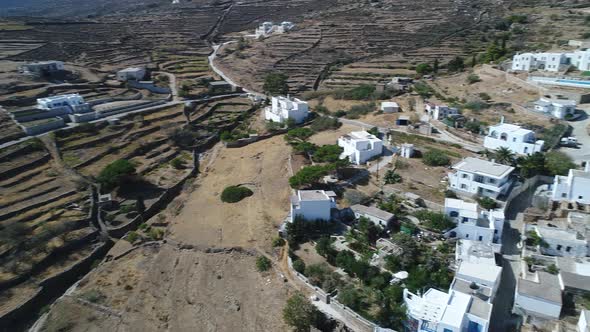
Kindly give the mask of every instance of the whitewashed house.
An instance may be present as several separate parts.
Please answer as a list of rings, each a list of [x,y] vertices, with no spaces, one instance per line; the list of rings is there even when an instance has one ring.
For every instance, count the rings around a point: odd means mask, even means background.
[[[366,218],[376,225],[383,227],[387,227],[389,222],[394,219],[394,215],[386,211],[384,211],[375,207],[367,206],[357,204],[350,207],[354,214],[356,219],[363,217]]]
[[[490,245],[496,248],[497,253],[501,247],[501,240],[504,223],[504,214],[501,209],[491,210],[487,211],[479,208],[478,204],[468,202],[458,199],[446,198],[444,205],[444,213],[448,216],[455,222],[457,226],[446,234],[449,236],[463,239],[477,241]]]
[[[381,140],[375,136],[365,131],[358,131],[342,136],[338,140],[338,146],[342,147],[343,149],[340,159],[348,158],[350,162],[359,165],[366,163],[370,159],[378,156],[382,154],[383,144]]]
[[[529,155],[537,152],[541,152],[545,141],[540,140],[536,140],[535,133],[532,131],[513,124],[501,123],[490,127],[487,135],[484,140],[484,147],[491,150],[496,150],[502,147],[506,148],[517,154]]]
[[[485,160],[471,157],[468,157],[452,166],[454,171],[448,174],[450,189],[458,193],[473,196],[475,195],[488,197],[496,199],[499,196],[507,193],[513,181],[510,177],[511,173],[514,171],[514,167],[508,166]]]
[[[61,61],[42,61],[38,62],[27,63],[23,65],[19,68],[22,73],[29,75],[41,76],[45,74],[50,74],[56,72],[65,70],[64,63]]]
[[[577,105],[576,101],[572,100],[557,98],[552,98],[547,96],[543,96],[538,100],[534,104],[534,110],[538,112],[544,113],[558,119],[565,119],[575,114],[576,107]]]
[[[562,290],[560,284],[559,276],[551,274],[541,269],[537,269],[530,271],[525,261],[521,261],[521,271],[520,276],[517,280],[513,311],[523,316],[525,320],[530,316],[545,319],[559,319],[562,307]]]
[[[260,24],[258,28],[255,30],[255,34],[256,38],[258,38],[265,37],[269,35],[273,32],[274,28],[273,22],[268,21]]]
[[[477,297],[457,291],[451,290],[447,293],[431,288],[425,292],[423,296],[411,293],[406,288],[403,295],[407,310],[407,321],[410,331],[431,332],[450,332],[479,331],[484,332],[488,331],[492,308],[492,304]]]
[[[394,102],[382,102],[381,105],[381,111],[385,113],[392,113],[399,112],[400,110],[398,103]]]
[[[295,196],[292,196],[291,200],[290,221],[292,222],[298,217],[308,221],[322,220],[327,221],[331,221],[331,210],[337,208],[335,199],[336,195],[334,192],[321,190],[299,190]]]
[[[284,21],[277,25],[276,28],[276,32],[279,33],[284,33],[289,31],[295,28],[295,24],[289,21]]]
[[[69,108],[72,112],[81,107],[85,107],[89,104],[85,103],[85,102],[83,97],[78,94],[68,94],[64,95],[59,95],[42,98],[37,99],[37,109],[50,110],[63,107]]]
[[[271,102],[271,106],[265,108],[265,118],[269,121],[281,123],[285,123],[288,119],[292,119],[296,124],[303,123],[309,115],[309,108],[308,103],[299,99],[290,97],[279,96],[277,97],[272,97]]]
[[[146,72],[145,68],[137,67],[131,67],[118,71],[116,75],[116,76],[119,81],[142,81],[146,74]]]
[[[525,229],[527,234],[534,233],[544,242],[539,247],[541,253],[545,255],[565,257],[575,257],[582,258],[590,255],[589,238],[590,240],[590,215],[578,212],[570,212],[566,219],[540,220],[533,224],[527,224]]]
[[[414,153],[414,145],[412,144],[405,143],[401,145],[400,150],[400,156],[404,158],[408,158],[408,159],[412,157]]]
[[[425,106],[425,111],[430,115],[432,119],[438,120],[442,120],[455,115],[459,115],[460,114],[458,109],[456,108],[449,107],[445,105],[436,105],[432,103],[426,103]]]
[[[584,171],[580,170],[570,169],[567,176],[556,175],[551,189],[552,191],[551,198],[555,201],[564,201],[575,202],[583,204],[590,204],[590,163],[587,163]]]
[[[513,58],[512,65],[512,71],[530,71],[535,70],[553,72],[560,72],[565,70],[571,66],[576,68],[581,71],[586,71],[590,70],[590,50],[577,50],[573,52],[531,53],[516,54]]]
[[[502,267],[498,266],[495,264],[481,264],[465,261],[459,263],[455,273],[455,277],[450,287],[454,290],[467,294],[471,294],[479,296],[479,298],[491,303],[493,303],[501,281]]]

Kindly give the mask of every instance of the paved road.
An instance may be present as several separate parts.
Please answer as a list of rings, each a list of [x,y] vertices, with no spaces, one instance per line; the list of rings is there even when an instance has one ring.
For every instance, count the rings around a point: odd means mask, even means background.
[[[590,116],[586,115],[590,113],[590,107],[586,107],[586,113],[581,120],[569,122],[567,123],[573,128],[572,135],[577,138],[579,145],[577,148],[572,148],[562,147],[558,149],[571,157],[575,162],[579,164],[583,161],[590,160],[590,136],[588,133],[587,129],[590,124]]]

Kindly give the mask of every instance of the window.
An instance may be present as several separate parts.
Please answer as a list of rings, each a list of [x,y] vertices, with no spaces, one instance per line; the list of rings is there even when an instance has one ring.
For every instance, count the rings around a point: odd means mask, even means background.
[[[583,196],[578,196],[578,199],[583,199]]]
[[[458,217],[459,215],[460,214],[456,211],[452,211],[449,213],[450,217]]]
[[[498,230],[496,230],[498,229],[494,230],[494,234],[498,234]]]
[[[465,184],[461,184],[461,189],[467,189],[467,185]]]
[[[567,197],[567,193],[562,193],[561,196],[562,198],[566,198]]]
[[[572,247],[568,246],[566,248],[566,252],[570,253],[569,252],[571,251]]]
[[[484,240],[483,239],[483,236],[479,236],[478,239],[480,241]]]
[[[444,327],[443,332],[454,332],[452,330],[445,328]]]
[[[463,223],[468,222],[468,218],[467,217],[463,217],[462,220]]]
[[[490,179],[492,178],[488,179],[488,182],[492,184],[495,184],[496,182],[496,180],[494,179]]]
[[[466,234],[465,237],[467,240],[469,238],[469,234]]]
[[[466,174],[462,174],[462,178],[468,178],[468,175]]]
[[[557,245],[556,250],[561,251],[562,247],[562,245]]]

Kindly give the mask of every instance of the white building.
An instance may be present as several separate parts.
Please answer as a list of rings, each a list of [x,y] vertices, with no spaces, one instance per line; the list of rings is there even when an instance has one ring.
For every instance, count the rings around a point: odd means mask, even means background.
[[[580,170],[570,169],[567,176],[556,175],[551,189],[552,191],[552,200],[557,201],[566,201],[575,202],[583,204],[590,204],[590,173],[589,164],[588,162],[585,171]]]
[[[452,116],[460,114],[458,109],[456,108],[449,107],[445,105],[437,105],[430,103],[426,103],[425,106],[425,111],[430,115],[432,119],[441,120],[445,119]]]
[[[504,214],[501,209],[491,210],[487,211],[479,208],[478,203],[472,203],[457,199],[445,198],[444,213],[448,216],[456,223],[457,227],[446,233],[451,237],[456,237],[462,239],[477,241],[496,247],[498,252],[501,245],[501,240],[504,223]]]
[[[24,74],[42,76],[40,75],[48,74],[59,71],[63,71],[65,68],[63,62],[59,61],[44,61],[40,62],[34,62],[25,64],[20,67],[20,71]]]
[[[514,167],[504,165],[472,157],[468,157],[451,167],[455,170],[448,175],[450,188],[451,190],[471,196],[475,195],[480,196],[490,197],[495,199],[499,196],[507,193],[512,183],[510,176],[514,169]]]
[[[287,21],[282,22],[278,25],[272,24],[274,23],[270,21],[261,23],[255,31],[255,37],[260,38],[267,37],[274,33],[284,33],[289,31],[295,28],[295,24],[291,22]]]
[[[59,95],[43,98],[37,99],[37,108],[47,110],[49,110],[61,107],[68,107],[74,110],[80,106],[86,105],[83,97],[78,94],[68,94],[64,95]]]
[[[532,131],[513,124],[501,123],[490,127],[487,135],[484,140],[484,147],[491,150],[495,150],[501,147],[506,148],[517,154],[524,154],[528,155],[537,152],[541,152],[545,141],[540,140],[536,140],[535,133]]]
[[[439,332],[488,331],[491,313],[492,309],[492,305],[476,296],[472,296],[455,290],[451,290],[447,293],[434,289],[430,289],[422,296],[414,294],[404,288],[404,301],[407,307],[408,325],[410,331]]]
[[[578,50],[570,53],[564,52],[542,53],[526,53],[518,54],[513,57],[512,66],[512,71],[530,71],[535,70],[553,72],[558,72],[566,70],[568,67],[572,66],[581,71],[586,71],[590,70],[590,50]]]
[[[293,222],[298,217],[302,218],[309,221],[319,220],[323,220],[327,221],[331,220],[331,210],[337,207],[335,200],[336,195],[333,191],[313,190],[299,190],[296,195],[291,197],[291,204],[290,221]]]
[[[414,145],[412,144],[405,143],[401,145],[400,152],[400,156],[404,158],[408,158],[408,159],[412,157],[414,153]]]
[[[127,81],[131,80],[136,81],[142,81],[145,76],[146,72],[145,68],[135,67],[131,67],[118,71],[116,75],[118,80],[121,81]]]
[[[381,111],[385,113],[392,113],[399,112],[400,110],[399,105],[395,102],[382,102],[381,105]]]
[[[572,100],[557,98],[553,98],[544,96],[537,100],[534,104],[534,109],[535,111],[547,114],[559,119],[565,119],[575,114],[576,107],[577,105],[576,101]]]
[[[356,220],[362,217],[366,218],[376,225],[383,227],[387,227],[388,223],[394,218],[394,215],[386,211],[373,207],[358,204],[351,206],[351,209],[354,213]]]
[[[281,123],[285,123],[288,119],[292,119],[298,124],[304,122],[309,113],[308,103],[296,98],[279,96],[277,97],[272,97],[271,102],[271,106],[265,108],[265,116],[266,120]]]
[[[567,218],[554,218],[551,220],[539,220],[534,224],[526,224],[526,233],[533,232],[544,242],[540,246],[540,252],[545,255],[565,257],[575,257],[582,258],[590,255],[590,249],[588,240],[590,237],[590,215],[584,213],[572,211],[568,213]]]
[[[451,285],[451,289],[467,294],[477,295],[479,298],[493,304],[499,286],[501,281],[502,268],[494,264],[481,264],[465,261],[458,264],[458,268],[455,273],[455,277]]]
[[[559,276],[551,274],[541,269],[537,269],[530,271],[525,261],[521,261],[521,271],[520,276],[517,281],[513,311],[525,317],[531,316],[546,319],[559,319],[562,306],[562,290],[560,284]]]
[[[338,145],[344,149],[340,157],[340,159],[348,158],[350,162],[358,165],[366,163],[370,159],[382,154],[383,145],[381,140],[375,136],[365,131],[358,131],[356,132],[351,132],[350,134],[342,136],[338,139]]]

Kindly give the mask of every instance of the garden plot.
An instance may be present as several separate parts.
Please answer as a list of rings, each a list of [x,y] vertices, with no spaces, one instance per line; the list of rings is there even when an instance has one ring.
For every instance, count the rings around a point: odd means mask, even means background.
[[[51,159],[39,141],[34,139],[5,149],[0,152],[0,282],[3,286],[0,292],[0,314],[8,312],[24,301],[36,291],[40,281],[75,263],[88,254],[92,248],[90,241],[98,235],[88,219],[88,193],[84,185],[80,186],[64,174]]]

